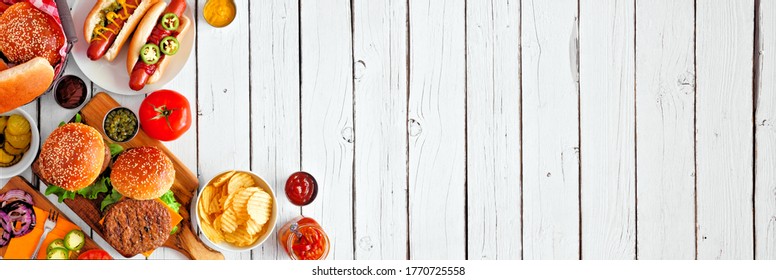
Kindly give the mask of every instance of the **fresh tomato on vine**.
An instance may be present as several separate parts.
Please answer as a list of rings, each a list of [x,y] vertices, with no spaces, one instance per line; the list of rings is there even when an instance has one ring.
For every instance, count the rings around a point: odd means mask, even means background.
[[[171,141],[177,139],[191,127],[192,119],[190,105],[186,97],[177,92],[170,90],[160,90],[152,93],[144,99],[139,109],[140,124],[142,128],[150,137],[163,141]]]

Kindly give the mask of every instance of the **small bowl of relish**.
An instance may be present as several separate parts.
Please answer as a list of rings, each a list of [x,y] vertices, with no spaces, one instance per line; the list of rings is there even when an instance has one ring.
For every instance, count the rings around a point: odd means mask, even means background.
[[[106,115],[103,122],[103,128],[105,133],[112,141],[120,143],[127,142],[133,139],[137,135],[139,127],[138,116],[131,110],[124,107],[117,107],[110,110]]]

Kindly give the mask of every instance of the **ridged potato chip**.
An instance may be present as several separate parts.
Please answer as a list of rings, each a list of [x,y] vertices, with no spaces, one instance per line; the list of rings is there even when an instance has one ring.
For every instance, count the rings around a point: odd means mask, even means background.
[[[237,172],[235,171],[230,171],[226,173],[225,173],[214,179],[212,181],[211,185],[217,189],[219,189],[224,186],[224,184],[230,180],[232,176]]]
[[[247,246],[251,244],[255,241],[253,235],[249,234],[244,226],[240,226],[230,233],[224,235],[224,238],[226,241],[238,246]]]
[[[232,203],[232,206],[235,210],[238,216],[244,216],[246,220],[251,218],[248,215],[247,209],[247,205],[249,200],[254,193],[260,191],[260,189],[256,187],[248,188],[243,189],[236,193]]]
[[[229,181],[227,185],[228,189],[227,191],[229,195],[233,194],[241,189],[257,185],[256,184],[251,175],[246,173],[236,173]]]
[[[236,214],[233,209],[229,208],[228,207],[220,217],[221,219],[221,230],[226,233],[230,233],[234,232],[237,228],[238,226],[238,222]]]
[[[262,231],[264,224],[259,224],[252,219],[248,219],[245,224],[247,232],[251,235],[255,235]]]
[[[223,234],[219,231],[214,229],[212,225],[208,223],[202,223],[201,222],[200,227],[203,233],[209,237],[212,241],[216,243],[221,242],[225,239],[224,238]]]
[[[272,199],[270,195],[266,192],[258,188],[258,191],[253,194],[248,202],[247,207],[248,213],[252,220],[259,224],[265,224],[268,220],[271,214],[272,206]]]

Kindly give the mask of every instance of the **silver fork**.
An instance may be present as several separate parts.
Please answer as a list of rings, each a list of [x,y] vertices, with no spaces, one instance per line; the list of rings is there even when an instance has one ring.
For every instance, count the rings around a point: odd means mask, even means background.
[[[55,228],[58,218],[59,214],[56,210],[52,209],[51,209],[48,216],[46,221],[45,221],[43,234],[39,240],[35,250],[33,254],[30,259],[36,259],[37,256],[41,247],[43,241],[51,230]]]

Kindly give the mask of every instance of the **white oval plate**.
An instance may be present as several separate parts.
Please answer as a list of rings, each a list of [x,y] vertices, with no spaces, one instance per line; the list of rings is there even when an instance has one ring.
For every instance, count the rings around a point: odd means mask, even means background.
[[[83,34],[83,27],[86,17],[94,6],[94,1],[76,0],[71,11],[78,39],[71,52],[72,56],[79,67],[90,80],[107,91],[124,95],[141,95],[161,89],[179,73],[185,65],[193,49],[196,33],[196,19],[193,14],[190,1],[187,1],[187,7],[184,15],[190,19],[192,24],[191,29],[181,42],[181,48],[177,54],[171,57],[171,61],[160,80],[153,84],[146,85],[142,91],[135,91],[129,88],[129,75],[126,69],[126,62],[131,36],[127,40],[120,53],[112,63],[104,59],[93,61],[86,56],[88,45]]]

